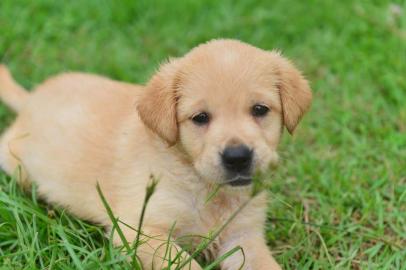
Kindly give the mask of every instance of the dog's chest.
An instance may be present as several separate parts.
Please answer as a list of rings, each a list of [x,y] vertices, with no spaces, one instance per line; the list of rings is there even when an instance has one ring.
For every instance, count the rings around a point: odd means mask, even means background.
[[[216,255],[222,240],[222,233],[224,229],[224,225],[228,223],[234,214],[238,210],[241,205],[243,200],[241,196],[230,196],[230,194],[220,192],[216,195],[209,199],[196,197],[190,216],[187,221],[183,222],[184,227],[178,228],[177,237],[177,241],[184,247],[194,249],[200,244],[205,241],[209,241],[210,243],[206,249],[204,254],[206,258],[209,258]]]

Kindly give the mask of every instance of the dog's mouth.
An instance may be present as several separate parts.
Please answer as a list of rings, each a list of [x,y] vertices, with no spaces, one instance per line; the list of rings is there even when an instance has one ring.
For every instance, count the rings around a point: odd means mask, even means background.
[[[252,182],[252,177],[248,175],[244,175],[238,174],[231,178],[230,178],[223,183],[225,184],[236,187],[239,186],[246,186],[251,184]]]

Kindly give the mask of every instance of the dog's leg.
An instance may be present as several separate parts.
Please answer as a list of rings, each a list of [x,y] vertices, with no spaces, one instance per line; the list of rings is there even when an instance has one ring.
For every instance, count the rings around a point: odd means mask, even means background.
[[[270,251],[267,245],[263,234],[266,217],[266,210],[267,200],[266,193],[261,193],[252,198],[246,207],[236,216],[236,220],[230,224],[220,236],[221,240],[221,244],[218,256],[222,255],[234,248],[238,246],[242,248],[242,251],[236,252],[226,259],[225,259],[221,265],[221,270],[234,270],[239,269],[243,265],[241,269],[248,270],[279,270],[281,269],[272,256]]]
[[[169,237],[168,233],[163,233],[158,230],[148,228],[144,226],[142,230],[142,235],[140,238],[141,242],[137,249],[137,256],[141,262],[144,270],[177,269],[183,262],[189,258],[189,255],[184,250],[181,254],[182,249]],[[202,270],[198,263],[193,259],[180,269],[187,270]],[[136,231],[126,228],[122,228],[123,232],[127,240],[131,243],[130,241],[134,241],[136,237]],[[116,233],[113,240],[115,245],[122,245],[121,240]],[[169,263],[171,261],[170,267],[168,269]]]
[[[220,256],[235,247],[240,246],[243,250],[243,252],[237,252],[232,255],[223,262],[221,269],[224,270],[233,270],[240,269],[241,265],[243,265],[242,269],[249,270],[280,270],[280,267],[273,258],[266,244],[264,238],[260,235],[247,233],[249,234],[240,234],[241,236],[226,241],[220,250]]]
[[[10,175],[14,175],[21,187],[27,188],[31,185],[28,179],[28,175],[22,162],[20,159],[20,154],[21,150],[19,146],[19,142],[24,139],[27,135],[18,132],[18,123],[16,122],[0,137],[0,167]]]

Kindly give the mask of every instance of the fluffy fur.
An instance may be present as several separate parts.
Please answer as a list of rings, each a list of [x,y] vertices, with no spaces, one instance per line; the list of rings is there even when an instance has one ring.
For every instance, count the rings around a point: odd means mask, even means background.
[[[4,101],[19,114],[17,119],[2,137],[0,147],[0,162],[3,169],[11,175],[18,165],[23,169],[22,181],[38,183],[39,194],[50,203],[61,205],[77,216],[111,228],[111,224],[95,188],[97,181],[114,212],[125,223],[137,226],[147,184],[152,174],[160,180],[148,206],[143,228],[144,233],[166,239],[171,226],[177,221],[172,236],[174,241],[186,235],[206,235],[223,224],[250,196],[250,187],[234,187],[226,185],[229,180],[218,156],[227,145],[244,144],[254,150],[254,170],[263,170],[277,160],[276,148],[284,125],[292,133],[311,102],[311,92],[307,82],[293,65],[278,53],[265,51],[238,41],[228,40],[214,40],[195,48],[183,57],[165,62],[145,87],[116,81],[99,76],[80,73],[66,73],[50,78],[29,93],[17,84],[4,66],[0,66],[0,94]],[[215,259],[239,244],[245,251],[244,269],[263,270],[280,269],[268,249],[263,235],[266,216],[266,199],[263,193],[250,200],[248,204],[219,236],[209,250]],[[139,255],[146,269],[159,268],[166,263],[161,258],[165,250],[160,240],[152,239],[139,247]],[[222,262],[221,269],[238,269],[243,260],[242,253],[236,253]],[[268,105],[270,113],[258,119],[250,114],[250,108],[257,103]],[[211,122],[203,126],[196,125],[191,119],[197,112],[210,112]],[[207,202],[207,198],[217,183],[222,185],[216,196]],[[129,241],[134,240],[135,232],[123,226],[123,230]],[[202,269],[194,260],[190,269]]]

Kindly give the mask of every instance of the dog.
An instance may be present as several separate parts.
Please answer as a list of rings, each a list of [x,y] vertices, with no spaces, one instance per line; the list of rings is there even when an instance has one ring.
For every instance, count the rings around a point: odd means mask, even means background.
[[[223,225],[234,213],[238,212],[207,249],[213,259],[218,258],[236,246],[240,246],[244,252],[236,252],[221,262],[221,269],[238,269],[267,270],[280,269],[267,246],[264,234],[266,215],[266,197],[263,192],[250,199],[253,174],[265,170],[278,159],[277,146],[284,128],[292,133],[311,104],[312,94],[308,82],[291,62],[275,51],[266,51],[236,40],[217,39],[197,46],[183,57],[171,59],[164,63],[145,86],[115,81],[101,76],[81,73],[64,73],[48,79],[29,93],[16,83],[5,66],[0,66],[0,96],[18,115],[15,121],[3,135],[0,144],[0,165],[10,175],[19,167],[21,172],[20,179],[22,183],[36,182],[40,196],[49,203],[62,206],[78,217],[103,225],[110,231],[113,227],[96,187],[97,182],[114,214],[124,223],[137,228],[147,187],[152,175],[159,181],[147,207],[142,226],[142,235],[155,235],[164,240],[170,238],[175,242],[170,248],[174,255],[180,248],[176,241],[188,235],[207,235]],[[166,248],[159,239],[151,238],[138,247],[137,254],[145,269],[159,269],[168,263],[163,259]],[[121,227],[127,241],[133,241],[138,232],[126,226]],[[194,259],[184,269],[202,269]],[[121,245],[121,239],[114,233],[114,244]],[[215,187],[219,187],[211,200],[207,199]],[[195,246],[199,241],[191,240]]]

